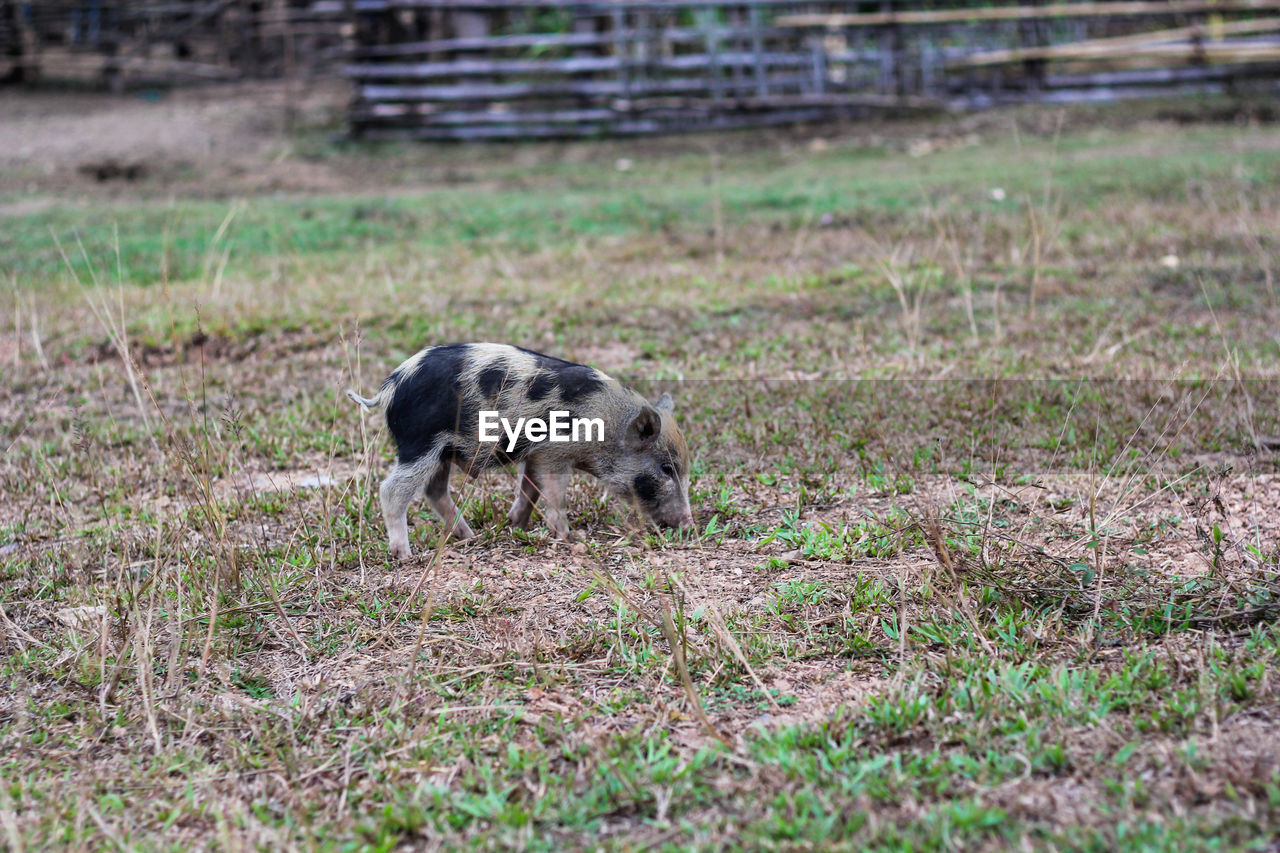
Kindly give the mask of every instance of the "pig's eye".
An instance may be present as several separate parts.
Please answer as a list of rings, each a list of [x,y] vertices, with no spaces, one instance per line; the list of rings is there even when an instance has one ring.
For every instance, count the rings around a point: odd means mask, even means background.
[[[676,471],[673,465],[669,463],[663,463],[660,467],[661,472],[670,479],[675,480],[676,478]]]

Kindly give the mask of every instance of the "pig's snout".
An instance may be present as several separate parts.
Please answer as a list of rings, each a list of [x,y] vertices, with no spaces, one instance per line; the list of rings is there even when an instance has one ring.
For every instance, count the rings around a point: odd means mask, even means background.
[[[694,522],[690,509],[685,509],[673,515],[666,516],[661,519],[662,526],[678,530],[692,529]]]

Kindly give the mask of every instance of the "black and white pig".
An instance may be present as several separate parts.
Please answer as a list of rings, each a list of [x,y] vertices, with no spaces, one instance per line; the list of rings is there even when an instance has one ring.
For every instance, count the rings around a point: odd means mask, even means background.
[[[372,400],[347,391],[349,397],[370,412],[381,411],[397,448],[397,461],[379,491],[393,558],[410,555],[406,508],[422,492],[455,536],[463,540],[474,535],[450,498],[449,477],[452,464],[473,476],[486,468],[515,463],[518,467],[517,497],[507,517],[513,525],[525,528],[540,497],[547,526],[558,538],[569,539],[564,507],[566,487],[574,469],[595,475],[612,495],[638,507],[649,520],[662,526],[683,527],[693,524],[688,494],[690,462],[687,445],[673,418],[672,398],[666,394],[655,404],[596,369],[513,346],[488,342],[427,347],[405,361],[388,376]]]

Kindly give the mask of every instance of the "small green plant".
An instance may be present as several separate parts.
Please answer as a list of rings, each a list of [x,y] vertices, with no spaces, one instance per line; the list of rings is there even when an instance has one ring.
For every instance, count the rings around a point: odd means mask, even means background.
[[[883,519],[869,518],[854,525],[844,524],[837,526],[825,522],[801,523],[797,512],[785,513],[781,524],[759,542],[762,546],[775,542],[797,549],[803,557],[827,560],[850,561],[860,557],[883,557],[899,553],[906,547],[922,544],[923,539],[918,528],[902,510],[893,509]]]

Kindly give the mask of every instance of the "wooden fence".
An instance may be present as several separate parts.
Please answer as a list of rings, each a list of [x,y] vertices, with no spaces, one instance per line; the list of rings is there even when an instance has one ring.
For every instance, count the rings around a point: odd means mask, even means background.
[[[1271,84],[1280,78],[1280,0],[1166,0],[1162,2],[1087,2],[973,6],[888,0],[816,3],[781,0],[628,0],[585,2],[566,0],[319,0],[313,11],[347,16],[355,42],[345,73],[357,87],[350,118],[352,134],[369,138],[459,139],[630,134],[811,121],[868,109],[977,106],[1008,101],[1108,98],[1176,88],[1215,91],[1255,78]]]
[[[1112,98],[1163,91],[1218,91],[1256,82],[1274,92],[1280,77],[1280,0],[1128,0],[1026,3],[971,0],[735,0],[131,0],[0,0],[0,79],[25,80],[79,75],[110,85],[342,73],[354,84],[349,131],[366,138],[474,139],[633,134],[812,121],[878,109],[963,108],[1029,100],[1061,101]]]

